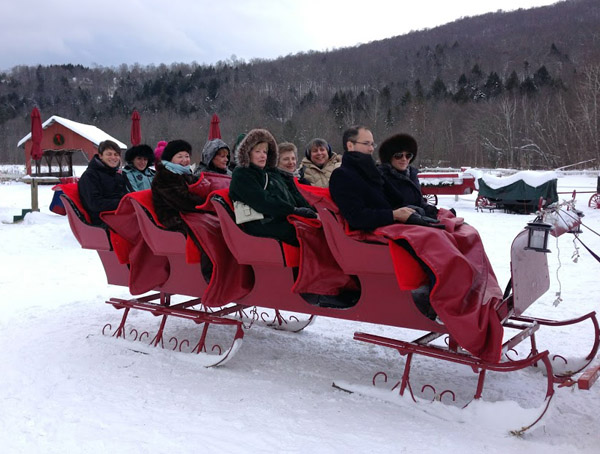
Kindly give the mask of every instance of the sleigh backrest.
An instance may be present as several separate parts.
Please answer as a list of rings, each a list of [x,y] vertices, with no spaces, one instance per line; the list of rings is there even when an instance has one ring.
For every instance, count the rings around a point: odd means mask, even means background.
[[[83,249],[88,249],[110,251],[111,247],[107,231],[105,228],[91,224],[89,215],[82,205],[78,191],[77,183],[70,183],[57,186],[62,190],[63,194],[60,196],[64,206],[71,230]]]
[[[236,224],[234,218],[227,192],[221,191],[221,195],[213,195],[212,199],[222,230],[222,232],[228,247],[235,258],[241,264],[253,265],[253,264],[285,266],[285,261],[281,243],[275,239],[258,237],[247,234]]]
[[[157,255],[185,254],[186,238],[181,232],[166,230],[158,220],[153,204],[151,190],[145,190],[129,194],[138,222],[139,227],[144,240],[156,256]]]
[[[338,215],[329,207],[324,204],[318,203],[316,207],[319,213],[331,252],[340,266],[346,274],[394,274],[394,269],[388,245],[384,244],[371,243],[355,240],[346,234],[343,223],[339,220]]]

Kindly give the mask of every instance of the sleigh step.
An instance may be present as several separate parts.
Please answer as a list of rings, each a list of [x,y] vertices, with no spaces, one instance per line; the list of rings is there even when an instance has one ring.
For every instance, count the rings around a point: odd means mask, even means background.
[[[588,368],[585,372],[583,372],[577,381],[578,388],[582,390],[589,390],[596,381],[600,376],[600,364],[598,364],[593,367]]]

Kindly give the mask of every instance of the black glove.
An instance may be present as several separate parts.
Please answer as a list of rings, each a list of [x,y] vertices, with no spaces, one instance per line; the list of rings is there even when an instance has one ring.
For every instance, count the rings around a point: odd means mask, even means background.
[[[317,218],[317,214],[313,209],[305,207],[297,207],[295,208],[294,209],[293,214],[301,217],[310,218]]]
[[[432,227],[441,229],[445,229],[445,226],[439,222],[439,220],[431,218],[426,216],[422,216],[415,212],[407,219],[406,224],[426,226],[427,227]]]
[[[437,218],[438,213],[438,209],[436,206],[430,205],[426,205],[424,208],[425,215],[428,217],[435,218]]]

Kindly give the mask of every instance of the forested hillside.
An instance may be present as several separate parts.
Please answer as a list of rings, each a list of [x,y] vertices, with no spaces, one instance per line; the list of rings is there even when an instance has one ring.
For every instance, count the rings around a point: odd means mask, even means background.
[[[143,67],[134,63],[112,68],[71,65],[27,67],[22,65],[0,75],[0,163],[23,162],[23,153],[15,144],[30,131],[29,113],[34,106],[39,107],[44,121],[53,114],[97,126],[127,143],[132,109],[140,111],[143,141],[153,145],[160,139],[186,138],[199,151],[207,137],[210,118],[214,112],[220,116],[223,139],[233,144],[238,134],[258,126],[270,129],[278,140],[294,141],[302,151],[307,141],[316,136],[329,140],[336,151],[341,149],[341,131],[351,124],[362,123],[371,127],[377,141],[397,131],[412,133],[420,141],[420,165],[532,168],[554,168],[594,158],[600,163],[600,2],[596,0],[567,0],[551,6],[505,13],[500,11],[368,44],[326,52],[307,52],[271,60],[240,61],[233,56],[215,65],[187,63]]]

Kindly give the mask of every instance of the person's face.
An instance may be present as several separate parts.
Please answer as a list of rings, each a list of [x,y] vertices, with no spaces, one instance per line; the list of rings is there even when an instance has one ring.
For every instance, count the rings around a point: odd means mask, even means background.
[[[176,153],[171,160],[172,163],[180,165],[185,167],[186,166],[190,165],[190,161],[191,163],[189,152],[185,151],[181,151],[177,153]]]
[[[364,129],[359,129],[359,133],[357,137],[353,140],[347,142],[347,147],[348,151],[353,151],[371,155],[374,151],[376,147],[371,131]]]
[[[278,167],[281,169],[290,173],[292,173],[296,170],[297,166],[297,160],[296,155],[294,151],[288,151],[279,155],[279,160]]]
[[[266,165],[268,150],[268,144],[265,142],[261,142],[253,147],[250,153],[250,162],[261,169],[265,167]]]
[[[393,155],[390,162],[393,167],[398,170],[403,171],[409,167],[410,159],[414,156],[410,153],[405,151],[401,151],[403,152],[398,152]]]
[[[103,151],[104,152],[98,156],[102,162],[109,167],[113,168],[117,168],[121,163],[120,158],[120,154],[112,149],[108,148]]]
[[[136,156],[133,160],[133,166],[140,171],[144,171],[146,168],[148,163],[148,159],[145,157],[140,156]]]
[[[328,150],[325,146],[321,146],[313,147],[310,154],[310,159],[315,165],[320,166],[324,165],[327,161],[329,157],[328,154]]]
[[[229,159],[228,160],[229,152],[226,148],[220,148],[215,155],[212,160],[213,165],[217,168],[222,170],[226,170]]]

